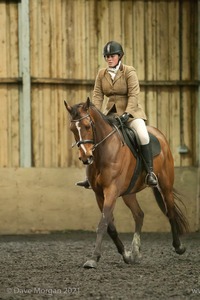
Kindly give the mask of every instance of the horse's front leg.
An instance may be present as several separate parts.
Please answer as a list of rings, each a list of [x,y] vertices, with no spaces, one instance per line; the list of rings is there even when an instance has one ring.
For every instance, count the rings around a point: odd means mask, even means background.
[[[142,256],[140,250],[141,246],[140,237],[143,224],[143,222],[144,214],[137,201],[136,196],[135,194],[131,194],[129,195],[123,196],[123,199],[126,205],[128,206],[132,213],[133,217],[135,221],[135,233],[134,233],[130,251],[125,251],[123,257],[124,261],[129,264],[135,263],[140,261]]]
[[[101,247],[104,234],[107,232],[108,227],[109,223],[112,223],[112,214],[116,200],[116,197],[109,197],[108,199],[106,196],[103,205],[103,207],[101,207],[101,202],[100,204],[99,200],[97,196],[97,201],[101,211],[102,211],[102,215],[97,229],[97,235],[96,239],[95,248],[92,256],[91,259],[87,260],[85,264],[82,266],[85,268],[95,268],[97,267],[97,263],[99,260],[101,256]]]

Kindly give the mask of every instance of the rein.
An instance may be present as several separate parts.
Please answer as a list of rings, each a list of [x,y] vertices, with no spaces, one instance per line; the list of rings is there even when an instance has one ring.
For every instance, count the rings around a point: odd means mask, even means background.
[[[98,143],[94,144],[92,151],[95,151],[96,148],[108,138],[118,130],[116,128],[114,129],[104,138]]]

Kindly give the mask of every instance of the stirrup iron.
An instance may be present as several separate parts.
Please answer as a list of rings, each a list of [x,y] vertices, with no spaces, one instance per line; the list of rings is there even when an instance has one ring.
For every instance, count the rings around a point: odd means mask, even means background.
[[[151,187],[154,187],[158,185],[158,179],[155,173],[151,171],[152,172],[147,173],[145,179],[145,184]],[[153,176],[155,181],[156,181],[156,184],[154,185],[155,184],[151,185],[148,183],[148,178],[149,176]]]

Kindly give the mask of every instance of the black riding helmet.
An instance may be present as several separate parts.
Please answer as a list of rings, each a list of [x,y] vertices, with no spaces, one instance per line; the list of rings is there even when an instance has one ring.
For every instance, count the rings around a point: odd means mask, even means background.
[[[122,58],[124,54],[122,46],[117,42],[113,41],[109,41],[104,47],[103,54],[105,58],[107,55],[111,55],[118,54],[121,60],[121,58]]]

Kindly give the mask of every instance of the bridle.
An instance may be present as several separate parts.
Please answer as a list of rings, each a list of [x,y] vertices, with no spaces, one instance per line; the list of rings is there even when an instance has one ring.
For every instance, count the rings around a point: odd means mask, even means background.
[[[80,140],[76,142],[75,141],[72,145],[72,149],[75,145],[76,146],[80,147],[81,144],[92,144],[94,145],[92,151],[93,151],[102,143],[113,134],[117,131],[118,131],[118,129],[115,125],[115,127],[107,136],[103,138],[100,142],[96,143],[94,142],[96,141],[88,139],[84,140]],[[90,122],[93,132],[93,138],[95,135],[95,126],[92,120],[90,115],[88,114],[78,119],[72,120],[70,121],[73,122],[78,122],[88,117],[90,118]]]
[[[94,144],[94,140],[89,140],[90,139],[86,140],[79,140],[79,141],[72,144],[72,149],[75,145],[76,146],[80,147],[81,144]],[[78,119],[72,120],[70,121],[73,122],[78,122],[88,117],[90,118],[90,122],[92,126],[92,121],[90,115],[88,114]],[[92,127],[93,129],[93,126]]]

